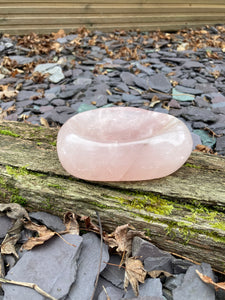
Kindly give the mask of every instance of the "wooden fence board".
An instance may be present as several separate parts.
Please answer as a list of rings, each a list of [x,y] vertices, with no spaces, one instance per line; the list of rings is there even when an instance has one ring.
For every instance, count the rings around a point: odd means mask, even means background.
[[[205,25],[223,24],[225,21],[225,0],[219,0],[214,1],[204,0],[187,1],[183,0],[119,0],[110,1],[102,0],[73,0],[61,1],[47,0],[49,1],[38,0],[30,1],[26,0],[16,1],[18,0],[0,1],[0,32],[14,34],[25,34],[34,31],[37,33],[48,33],[62,29],[68,32],[83,26],[93,30],[112,31],[115,29],[122,29],[126,30],[138,28],[145,31],[150,30],[164,30],[170,31],[180,29],[186,27],[199,27]]]

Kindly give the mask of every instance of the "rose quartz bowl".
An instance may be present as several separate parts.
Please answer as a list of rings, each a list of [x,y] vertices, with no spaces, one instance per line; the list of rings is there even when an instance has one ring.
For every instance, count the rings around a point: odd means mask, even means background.
[[[127,107],[115,107],[111,108],[102,108],[81,113],[76,115],[68,120],[59,131],[57,141],[57,150],[59,159],[64,169],[74,176],[83,179],[95,181],[131,181],[146,180],[163,177],[172,173],[182,166],[189,156],[192,150],[192,138],[188,129],[184,123],[178,119],[170,115],[149,111],[142,109]]]

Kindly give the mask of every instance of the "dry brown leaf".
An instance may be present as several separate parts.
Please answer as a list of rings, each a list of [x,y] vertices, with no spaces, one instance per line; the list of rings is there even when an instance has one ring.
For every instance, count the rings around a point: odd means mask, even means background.
[[[144,234],[143,232],[135,230],[135,228],[128,224],[124,224],[126,225],[118,226],[115,231],[107,236],[104,237],[105,242],[112,248],[117,247],[117,252],[122,252],[122,253],[126,252],[126,253],[127,258],[130,254],[132,249],[132,242],[134,237],[137,236],[141,237],[146,239],[147,238]]]
[[[209,284],[213,285],[216,290],[220,289],[225,290],[225,282],[223,282],[215,283],[210,277],[203,274],[197,270],[196,271],[196,272],[199,276],[202,281],[208,284]]]
[[[41,117],[40,120],[41,125],[42,125],[47,128],[50,128],[49,124],[47,120],[45,118]]]
[[[18,93],[18,91],[14,90],[7,90],[0,92],[0,99],[11,98],[15,97]]]
[[[34,247],[38,245],[42,244],[46,241],[53,237],[56,233],[50,230],[44,225],[40,225],[36,224],[29,220],[30,221],[24,221],[24,227],[29,230],[38,232],[38,236],[36,237],[29,238],[27,242],[25,242],[21,248],[23,250],[30,250]]]
[[[199,144],[195,147],[194,153],[195,152],[200,152],[214,154],[213,150],[207,146]]]
[[[166,275],[164,276],[169,277],[173,276],[172,274],[166,271],[160,270],[152,270],[154,271],[149,271],[148,274],[150,277],[155,278],[159,277],[161,274]]]
[[[64,223],[66,227],[66,231],[68,231],[68,233],[75,234],[79,235],[79,225],[77,221],[76,216],[75,214],[71,212],[67,212],[64,216]]]
[[[2,204],[0,202],[0,215],[6,214],[4,215],[6,215],[10,218],[15,220],[25,218],[29,220],[30,219],[28,214],[26,210],[20,205],[16,203]]]
[[[61,28],[58,32],[54,33],[52,33],[53,38],[56,39],[65,37],[66,35],[65,31],[62,29]]]
[[[138,282],[144,283],[145,278],[147,273],[144,269],[142,262],[140,260],[133,257],[129,257],[125,262],[125,270],[124,287],[125,291],[130,283],[135,294],[137,297],[139,294],[139,286]]]
[[[97,233],[100,233],[99,227],[97,226],[92,222],[90,217],[85,216],[81,216],[80,219],[80,221],[85,223],[85,229],[87,230],[91,230]]]
[[[18,234],[14,234],[16,235],[11,236],[8,234],[6,234],[5,238],[2,243],[1,246],[1,254],[5,254],[4,255],[8,254],[12,254],[18,259],[19,257],[15,249],[15,245],[20,238],[20,233]]]

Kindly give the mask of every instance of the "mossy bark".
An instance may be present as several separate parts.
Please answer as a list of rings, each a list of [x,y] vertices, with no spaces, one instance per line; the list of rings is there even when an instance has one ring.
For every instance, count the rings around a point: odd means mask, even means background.
[[[186,164],[173,174],[164,178],[150,181],[109,183],[88,182],[71,177],[61,166],[58,160],[55,145],[58,129],[51,129],[33,126],[24,123],[4,122],[0,124],[0,202],[14,201],[23,204],[29,210],[40,210],[47,211],[60,216],[67,211],[73,211],[78,214],[89,215],[95,220],[95,211],[99,211],[104,229],[111,231],[119,224],[130,223],[140,230],[144,230],[161,249],[183,255],[198,262],[204,261],[210,263],[217,270],[225,272],[225,158],[199,153],[192,153]]]

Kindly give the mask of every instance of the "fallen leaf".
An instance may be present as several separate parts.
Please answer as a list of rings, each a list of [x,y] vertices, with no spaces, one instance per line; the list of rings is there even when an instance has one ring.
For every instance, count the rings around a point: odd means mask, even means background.
[[[58,32],[54,33],[52,33],[53,38],[56,39],[61,38],[66,36],[66,34],[64,30],[62,29],[61,28]]]
[[[138,298],[139,292],[139,286],[138,282],[144,283],[145,278],[147,273],[144,269],[142,262],[140,260],[133,257],[129,257],[125,262],[125,270],[124,287],[125,291],[130,283],[135,294]]]
[[[15,245],[20,238],[22,229],[23,229],[23,224],[24,220],[30,220],[29,216],[27,212],[23,207],[16,203],[11,203],[9,204],[0,204],[0,215],[4,214],[10,218],[13,219],[13,223],[11,228],[8,231],[2,243],[1,244],[1,254],[13,254],[17,259],[18,257],[17,253],[15,249]]]
[[[49,124],[47,120],[45,118],[41,117],[40,120],[41,125],[42,125],[47,128],[50,128]]]
[[[202,281],[208,284],[209,284],[213,285],[216,290],[220,289],[225,290],[225,282],[223,282],[215,283],[210,277],[203,274],[197,270],[196,271],[196,272],[199,276]]]
[[[166,275],[164,276],[169,277],[173,276],[172,274],[166,271],[160,270],[152,270],[154,271],[149,271],[148,274],[150,277],[155,278],[159,277],[161,274]]]
[[[107,242],[109,246],[109,247],[113,248],[116,247],[117,252],[122,252],[122,253],[126,252],[126,254],[127,258],[130,254],[132,250],[132,242],[134,237],[137,236],[141,237],[146,239],[147,238],[144,234],[143,232],[135,230],[135,228],[128,224],[124,224],[126,225],[118,226],[114,232],[110,234],[106,237],[104,237],[105,242]]]
[[[29,220],[30,219],[28,214],[26,210],[20,205],[16,203],[10,203],[8,204],[0,204],[0,215],[1,215],[5,214],[6,215],[10,218],[15,220],[25,218]]]
[[[64,223],[66,227],[66,231],[68,231],[68,233],[75,234],[79,235],[79,225],[77,221],[76,216],[75,214],[71,212],[67,212],[64,216]]]
[[[39,236],[30,238],[22,245],[21,250],[30,250],[36,246],[42,244],[46,241],[53,237],[56,233],[55,232],[50,230],[44,225],[39,225],[29,220],[30,221],[24,221],[24,227],[29,230],[37,232],[38,235]]]

